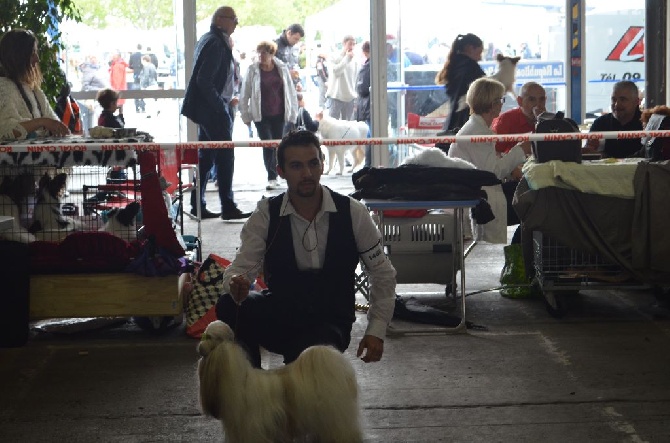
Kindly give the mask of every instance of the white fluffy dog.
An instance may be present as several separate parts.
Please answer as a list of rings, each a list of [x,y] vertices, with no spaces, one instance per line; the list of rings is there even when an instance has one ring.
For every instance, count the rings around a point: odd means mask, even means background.
[[[208,326],[197,348],[201,358],[198,364],[201,406],[204,413],[222,421],[226,443],[252,443],[306,441],[354,443],[363,441],[359,421],[358,389],[354,369],[346,358],[333,348],[325,346],[314,346],[305,350],[296,361],[281,368],[270,370],[253,369],[243,349],[233,342],[234,334],[228,325],[218,320]]]
[[[368,130],[368,125],[364,122],[339,120],[324,114],[319,123],[319,132],[322,138],[327,140],[348,139],[363,139],[367,138]],[[354,158],[352,171],[362,164],[365,156],[364,151],[364,145],[337,145],[327,147],[329,156],[328,168],[325,174],[329,174],[334,165],[336,157],[339,165],[339,171],[336,175],[342,175],[345,167],[345,154],[350,151]]]
[[[497,56],[498,65],[498,69],[491,77],[501,82],[505,87],[505,91],[510,93],[516,97],[514,89],[516,70],[516,66],[520,59],[520,57],[507,57],[499,53]]]
[[[474,165],[466,160],[455,157],[448,157],[441,149],[433,147],[424,150],[412,157],[407,157],[403,162],[403,164],[421,165],[425,166],[453,168],[460,169],[477,169]]]

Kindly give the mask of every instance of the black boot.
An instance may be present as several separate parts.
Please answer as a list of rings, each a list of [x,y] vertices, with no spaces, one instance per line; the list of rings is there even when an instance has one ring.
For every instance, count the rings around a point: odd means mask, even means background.
[[[197,189],[195,188],[191,190],[190,197],[190,204],[192,209],[191,212],[195,212],[194,211],[197,206],[197,199],[196,201],[197,193]]]
[[[190,214],[197,217],[197,193],[195,188],[191,192],[190,202],[191,206]],[[209,211],[203,204],[201,207],[201,214],[200,218],[203,219],[217,218],[222,214]]]

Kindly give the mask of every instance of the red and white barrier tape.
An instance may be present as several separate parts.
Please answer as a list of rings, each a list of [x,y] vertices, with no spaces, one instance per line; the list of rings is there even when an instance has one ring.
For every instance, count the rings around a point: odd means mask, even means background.
[[[477,143],[506,142],[545,141],[587,140],[628,139],[651,137],[670,137],[670,130],[660,131],[600,132],[578,133],[559,133],[492,135],[457,136],[437,137],[397,137],[323,140],[322,144],[326,146],[349,145],[400,145],[417,144],[426,145],[438,143],[469,142]],[[0,145],[0,153],[49,152],[102,151],[135,150],[171,150],[180,149],[184,150],[203,149],[254,147],[277,147],[281,140],[251,141],[231,141],[209,142],[202,141],[178,143],[124,143],[68,142],[68,138],[64,138],[62,143],[45,143],[38,140],[16,144],[6,144]]]

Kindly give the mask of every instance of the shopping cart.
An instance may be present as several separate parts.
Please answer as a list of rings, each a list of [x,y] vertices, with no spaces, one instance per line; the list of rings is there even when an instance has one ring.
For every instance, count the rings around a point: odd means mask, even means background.
[[[649,287],[636,280],[620,266],[612,263],[597,254],[592,253],[568,247],[551,237],[539,231],[533,231],[533,239],[535,278],[534,283],[538,285],[543,295],[547,310],[553,317],[560,318],[565,315],[568,305],[567,297],[577,295],[580,290],[598,290],[619,288],[623,286],[645,288]]]

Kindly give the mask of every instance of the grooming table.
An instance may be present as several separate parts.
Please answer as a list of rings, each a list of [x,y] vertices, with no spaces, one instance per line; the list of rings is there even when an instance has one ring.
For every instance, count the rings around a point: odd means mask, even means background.
[[[453,260],[453,267],[444,271],[452,273],[452,282],[455,281],[456,270],[460,269],[461,322],[457,326],[452,328],[440,327],[401,329],[389,325],[389,334],[396,335],[430,333],[453,333],[466,332],[465,273],[465,268],[464,264],[465,258],[472,248],[474,243],[468,248],[464,248],[464,232],[463,225],[464,209],[474,208],[480,200],[425,201],[391,200],[365,199],[360,201],[379,216],[379,231],[384,232],[384,216],[383,211],[388,210],[445,209],[454,210],[454,227],[452,235],[452,246],[461,245],[457,260]],[[382,247],[384,238],[382,234]]]
[[[150,277],[127,273],[103,273],[83,274],[33,274],[30,278],[30,319],[100,317],[153,316],[173,316],[182,313],[182,303],[178,283],[178,276]]]

